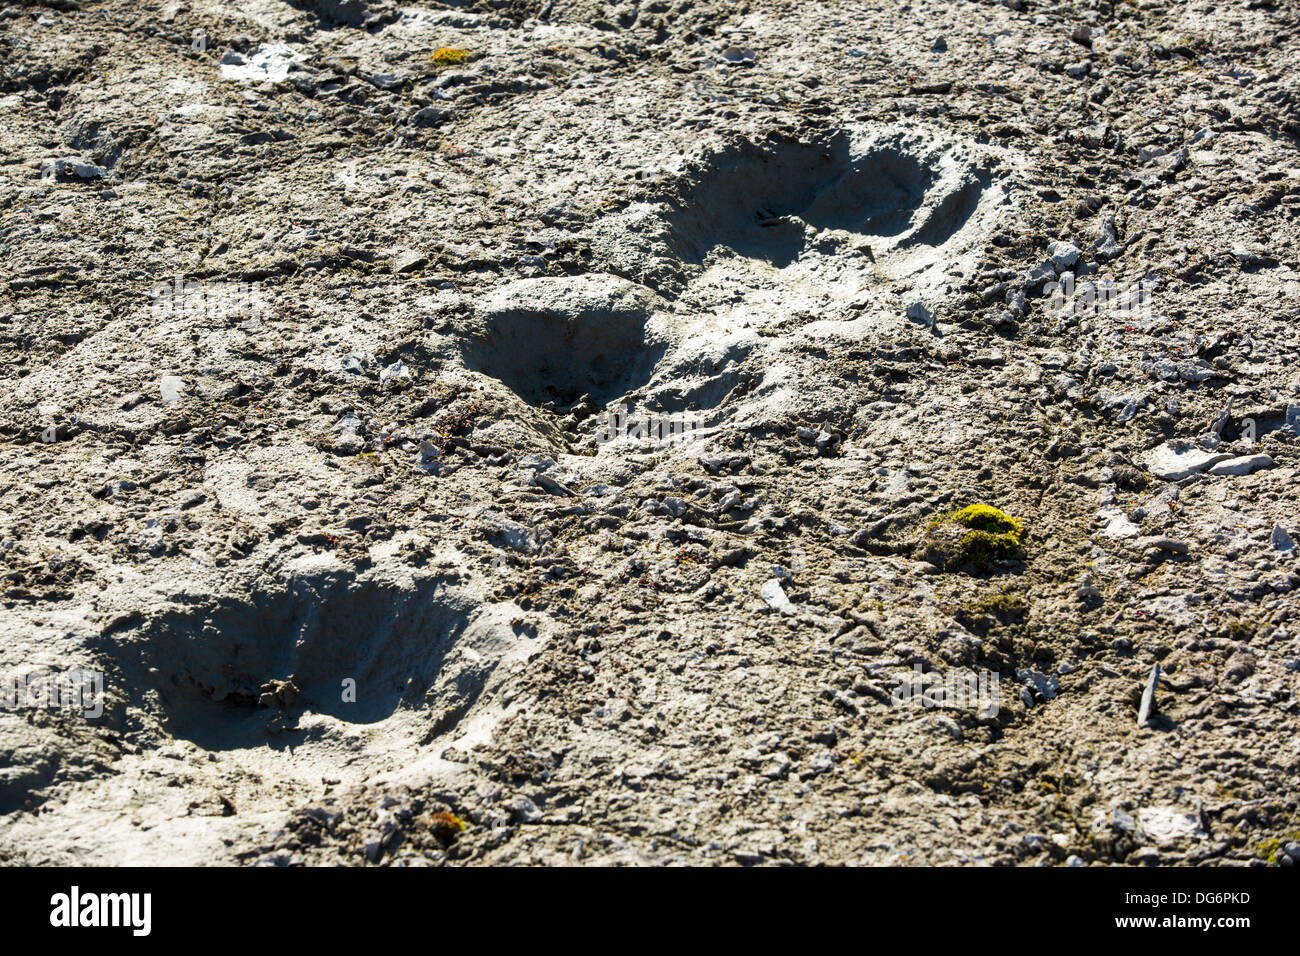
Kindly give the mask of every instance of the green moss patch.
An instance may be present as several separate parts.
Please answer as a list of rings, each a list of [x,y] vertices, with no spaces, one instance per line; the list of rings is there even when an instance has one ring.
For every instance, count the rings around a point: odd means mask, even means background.
[[[1001,562],[1021,559],[1024,555],[1022,543],[1025,533],[1022,521],[990,505],[975,504],[941,516],[931,521],[918,547],[916,556],[946,571],[969,570],[984,572],[992,569]]]
[[[444,47],[436,50],[431,56],[431,60],[435,65],[443,66],[463,64],[469,60],[471,55],[469,51],[463,49]]]

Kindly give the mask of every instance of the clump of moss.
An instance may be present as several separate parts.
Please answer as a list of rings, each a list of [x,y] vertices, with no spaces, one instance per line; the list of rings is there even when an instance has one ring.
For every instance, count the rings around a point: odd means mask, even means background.
[[[1023,596],[1005,593],[994,595],[985,595],[964,604],[960,610],[963,614],[974,615],[989,614],[1008,621],[1022,620],[1028,615],[1029,603]]]
[[[461,64],[465,62],[469,59],[470,55],[469,51],[463,49],[444,47],[437,50],[432,54],[431,59],[433,63],[440,66]]]
[[[456,815],[448,811],[443,811],[434,815],[431,824],[435,837],[445,844],[450,842],[468,827],[466,823]]]
[[[1237,620],[1228,624],[1226,628],[1226,632],[1228,637],[1234,640],[1245,642],[1249,642],[1255,635],[1257,627],[1253,622]]]
[[[996,613],[1009,617],[1022,617],[1028,612],[1028,602],[1023,596],[1009,594],[1000,594],[984,596],[969,604],[972,608],[982,613]]]
[[[1022,541],[1026,531],[1021,520],[987,504],[976,504],[941,516],[931,521],[916,555],[944,570],[955,570],[967,567],[986,572],[1001,561],[1023,557]]]
[[[1023,532],[1023,524],[1020,519],[1015,518],[996,508],[985,504],[974,504],[953,513],[950,519],[966,527],[991,534],[1010,536],[1018,545]]]
[[[980,596],[961,605],[954,613],[954,619],[964,627],[976,634],[983,636],[995,628],[1023,623],[1027,619],[1030,608],[1029,601],[1022,595],[1007,593]]]
[[[1006,534],[977,530],[966,533],[959,542],[959,547],[969,563],[982,570],[987,569],[998,561],[1017,557],[1021,552],[1018,542]]]
[[[1284,845],[1290,842],[1300,841],[1300,831],[1293,831],[1288,833],[1284,833],[1280,836],[1263,841],[1256,849],[1256,854],[1271,863],[1277,864]]]

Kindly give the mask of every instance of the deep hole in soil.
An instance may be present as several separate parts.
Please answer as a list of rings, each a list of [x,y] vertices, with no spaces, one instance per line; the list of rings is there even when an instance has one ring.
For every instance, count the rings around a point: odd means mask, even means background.
[[[532,405],[552,401],[560,405],[570,404],[587,394],[601,404],[647,382],[666,348],[647,334],[648,308],[632,296],[597,303],[578,295],[571,301],[558,301],[551,304],[529,303],[493,310],[486,317],[483,333],[468,340],[462,348],[467,367],[496,378]]]
[[[681,257],[699,263],[717,246],[725,246],[742,255],[784,266],[796,259],[805,246],[804,223],[818,230],[837,230],[907,244],[939,245],[962,226],[977,206],[984,182],[973,173],[931,208],[926,208],[927,193],[937,184],[932,157],[914,153],[900,142],[876,143],[855,156],[848,136],[839,133],[824,143],[786,143],[764,147],[745,144],[718,157],[678,204],[671,223]]]
[[[120,663],[128,697],[138,701],[155,691],[168,732],[213,750],[265,741],[265,724],[278,709],[292,715],[308,710],[351,723],[372,723],[388,717],[402,704],[418,706],[440,673],[445,658],[470,620],[476,603],[437,578],[404,583],[358,580],[350,573],[340,571],[295,578],[289,586],[251,591],[246,597],[222,599],[207,607],[163,614],[128,632],[104,633],[101,646]],[[297,691],[286,701],[258,703],[265,687],[272,681],[291,682]],[[355,680],[355,703],[344,700],[344,679]]]

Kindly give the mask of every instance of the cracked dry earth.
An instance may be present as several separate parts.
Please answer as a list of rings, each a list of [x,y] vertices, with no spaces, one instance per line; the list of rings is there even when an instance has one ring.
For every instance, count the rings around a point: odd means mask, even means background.
[[[1284,864],[1300,830],[1298,567],[1300,92],[1292,2],[883,2],[480,0],[474,2],[49,0],[0,8],[0,672],[7,678],[84,668],[103,673],[102,717],[15,696],[0,712],[0,859],[11,864]],[[926,560],[945,516],[978,503],[1020,519],[1022,543],[977,561]],[[997,707],[934,707],[895,701],[911,681],[960,673],[997,677]],[[608,434],[617,409],[681,425],[675,440]],[[1139,726],[1140,696],[1158,662],[1153,715]],[[1141,308],[1098,292],[1142,289]]]

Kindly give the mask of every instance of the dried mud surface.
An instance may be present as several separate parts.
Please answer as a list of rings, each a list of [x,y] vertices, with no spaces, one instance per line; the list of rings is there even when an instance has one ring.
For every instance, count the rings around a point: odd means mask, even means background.
[[[0,708],[0,861],[11,864],[1291,864],[1284,847],[1300,838],[1296,475],[1300,396],[1300,100],[1297,10],[1291,2],[888,2],[477,0],[473,2],[52,0],[0,8],[0,674],[90,667],[106,675],[101,718],[50,708]],[[945,515],[983,502],[1022,521],[1023,545],[979,564],[933,559]],[[997,710],[896,706],[891,694],[909,674],[996,673]],[[1107,281],[1150,293],[1144,310],[1062,311],[1044,287]],[[602,441],[607,409],[623,407],[692,423],[688,442]],[[1139,698],[1156,663],[1155,716],[1138,726]]]

